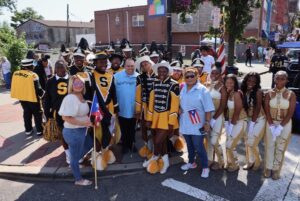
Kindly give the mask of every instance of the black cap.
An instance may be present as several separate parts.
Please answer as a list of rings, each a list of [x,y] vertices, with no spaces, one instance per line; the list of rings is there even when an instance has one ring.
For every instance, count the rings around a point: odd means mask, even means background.
[[[121,62],[123,60],[123,56],[117,53],[114,53],[110,55],[109,60],[111,63],[114,58],[119,58]]]

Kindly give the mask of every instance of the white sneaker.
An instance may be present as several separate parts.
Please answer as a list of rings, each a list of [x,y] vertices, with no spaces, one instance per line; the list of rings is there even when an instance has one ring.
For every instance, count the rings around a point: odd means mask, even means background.
[[[204,168],[202,171],[201,177],[204,178],[208,178],[209,176],[209,172],[210,172],[209,168]]]
[[[66,159],[66,163],[69,164],[70,164],[70,152],[68,148],[66,151],[65,149]]]
[[[192,163],[187,163],[181,166],[181,170],[186,171],[190,169],[194,169],[198,166],[197,165],[194,161],[194,163],[190,164]]]
[[[31,131],[27,132],[25,132],[26,136],[32,135],[33,131],[32,129]]]

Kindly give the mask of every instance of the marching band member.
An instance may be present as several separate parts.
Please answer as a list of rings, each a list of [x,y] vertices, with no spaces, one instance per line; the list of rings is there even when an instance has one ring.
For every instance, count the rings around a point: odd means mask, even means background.
[[[200,159],[202,167],[202,172],[201,177],[205,178],[209,177],[209,173],[208,160],[206,150],[204,144],[204,140],[205,136],[210,130],[211,111],[214,111],[214,107],[212,99],[209,92],[205,86],[199,83],[198,79],[198,70],[192,67],[188,67],[185,72],[185,83],[180,93],[180,133],[182,133],[186,141],[188,150],[188,157],[189,159],[188,163],[181,166],[181,169],[185,171],[187,170],[196,168],[198,166],[195,162],[195,152],[196,150]]]
[[[95,69],[92,74],[92,87],[96,94],[99,102],[99,106],[103,114],[103,118],[99,127],[97,127],[96,134],[98,141],[103,148],[105,148],[112,143],[112,139],[116,140],[113,143],[118,143],[120,136],[120,129],[117,123],[116,115],[118,112],[118,105],[115,86],[114,79],[113,75],[106,72],[107,68],[107,54],[104,52],[100,52],[96,54],[94,59]],[[99,146],[97,149],[99,150]]]
[[[63,60],[58,60],[55,64],[55,72],[56,72],[55,76],[54,76],[48,80],[46,87],[45,98],[44,113],[47,119],[54,118],[55,118],[56,121],[58,126],[61,130],[62,132],[63,128],[63,122],[62,118],[58,113],[60,107],[64,97],[68,94],[68,83],[69,77],[67,73],[66,65],[67,65],[65,61]],[[69,165],[70,163],[70,152],[67,144],[62,136],[60,136],[62,145],[65,151],[66,157],[66,161]]]
[[[295,109],[296,103],[296,95],[290,90],[285,87],[288,81],[288,74],[284,71],[278,71],[275,75],[274,80],[275,84],[275,88],[271,90],[266,94],[264,104],[267,122],[266,128],[265,147],[265,167],[264,176],[268,178],[272,175],[272,179],[276,180],[280,178],[280,172],[283,164],[284,156],[286,150],[291,136],[292,122],[291,118],[292,118]]]
[[[123,61],[123,56],[119,55],[121,54],[114,53],[110,55],[109,60],[111,63],[111,67],[107,69],[107,72],[113,75],[116,73],[121,71],[125,69],[121,66],[121,62]]]
[[[169,160],[166,147],[164,147],[166,140],[173,132],[173,130],[178,128],[179,97],[179,86],[177,82],[171,79],[172,70],[168,62],[162,62],[152,66],[157,73],[157,79],[153,83],[152,88],[150,92],[148,108],[147,115],[147,122],[148,126],[153,130],[153,134],[154,154],[151,158],[143,163],[143,167],[148,167],[146,169],[151,172],[148,168],[151,161],[157,161],[161,155],[163,163],[163,167],[159,170],[161,174],[165,174],[169,166]]]
[[[151,61],[155,64],[159,63],[160,57],[160,56],[155,50],[150,54],[149,58],[150,56]]]
[[[222,146],[221,148],[220,141],[224,120],[224,111],[226,107],[227,101],[227,92],[222,80],[222,69],[220,68],[214,67],[211,72],[210,77],[211,82],[206,84],[209,91],[213,101],[215,109],[215,112],[212,113],[212,117],[210,123],[211,129],[211,133],[209,137],[208,150],[208,159],[211,163],[212,161],[211,169],[216,170],[217,170],[224,167],[224,160]],[[216,154],[218,163],[214,161],[214,154]]]
[[[197,59],[194,59],[192,63],[192,67],[195,67],[198,71],[198,78],[200,82],[200,83],[205,85],[207,81],[208,73],[204,72],[203,73],[204,62],[199,58],[195,58]]]
[[[182,84],[184,82],[183,73],[183,69],[180,64],[180,61],[176,60],[172,62],[171,61],[170,66],[171,66],[173,70],[172,79],[173,79],[179,83],[177,84]]]
[[[21,70],[15,71],[12,78],[11,97],[20,100],[21,105],[23,109],[23,116],[25,127],[25,133],[27,136],[33,134],[32,119],[32,115],[34,118],[36,128],[37,136],[41,136],[43,134],[42,119],[41,99],[44,95],[44,91],[41,87],[39,82],[39,78],[37,74],[33,72],[33,59],[25,59],[21,61]]]
[[[260,166],[261,161],[261,157],[260,157],[258,145],[264,135],[265,131],[265,125],[266,121],[262,105],[263,96],[263,92],[261,90],[260,81],[260,77],[258,73],[254,72],[249,72],[245,77],[241,85],[241,89],[244,95],[243,104],[245,111],[247,112],[248,120],[247,132],[245,136],[246,151],[246,155],[247,163],[243,168],[245,170],[258,170]]]
[[[237,158],[236,147],[239,140],[243,137],[246,130],[247,123],[246,121],[247,115],[243,107],[243,98],[241,93],[239,90],[238,82],[236,76],[232,74],[230,74],[225,77],[225,85],[228,95],[227,107],[228,109],[228,120],[225,124],[226,132],[227,136],[226,142],[227,164],[227,171],[232,172],[239,170],[239,167]]]
[[[91,81],[89,73],[89,71],[86,66],[84,66],[85,55],[85,51],[79,47],[79,48],[76,49],[73,54],[74,60],[74,65],[73,65],[69,68],[69,72],[71,76],[74,75],[80,75],[85,81],[85,92],[84,96],[85,100],[92,102],[92,95],[93,97],[91,86]]]
[[[139,55],[140,57],[145,56],[149,56],[150,53],[147,47],[146,48],[146,44],[144,47],[139,50]]]
[[[143,56],[137,60],[136,65],[140,73],[137,77],[136,93],[136,97],[135,101],[136,101],[135,113],[136,119],[142,120],[141,121],[141,129],[142,137],[144,141],[145,145],[139,150],[139,153],[141,157],[145,157],[150,154],[150,153],[152,149],[150,142],[150,131],[146,126],[146,117],[148,109],[150,91],[153,85],[153,83],[156,77],[156,75],[152,67],[154,64],[150,59],[148,56]]]

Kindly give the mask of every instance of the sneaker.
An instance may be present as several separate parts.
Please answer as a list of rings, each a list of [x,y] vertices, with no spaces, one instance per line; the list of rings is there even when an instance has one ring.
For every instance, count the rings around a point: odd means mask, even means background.
[[[186,171],[190,169],[194,169],[198,166],[197,165],[194,161],[194,163],[190,164],[192,163],[187,163],[181,166],[181,170]]]
[[[32,135],[33,131],[32,129],[31,131],[27,132],[24,133],[28,136]]]
[[[36,135],[38,136],[42,136],[44,134],[41,132],[37,132]]]
[[[204,168],[202,171],[201,177],[204,178],[208,178],[209,176],[209,172],[210,172],[209,168]]]

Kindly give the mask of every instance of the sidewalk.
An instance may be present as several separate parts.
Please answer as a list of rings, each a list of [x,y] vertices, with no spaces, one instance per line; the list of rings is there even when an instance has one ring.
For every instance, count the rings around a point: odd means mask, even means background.
[[[45,141],[42,137],[37,137],[35,133],[29,137],[25,136],[22,115],[23,111],[18,101],[10,98],[10,93],[2,89],[0,92],[0,166],[0,174],[13,174],[31,176],[52,177],[71,177],[72,174],[70,169],[65,161],[65,153],[59,142],[52,143]],[[120,161],[108,166],[108,168],[102,173],[113,173],[143,169],[142,165],[143,159],[136,153],[126,153],[120,160]],[[174,164],[182,162],[181,154],[173,153],[171,160],[171,164]],[[88,166],[81,169],[83,174],[92,174],[93,170],[91,166]],[[137,147],[140,148],[143,144],[141,139],[140,132],[137,132]]]

